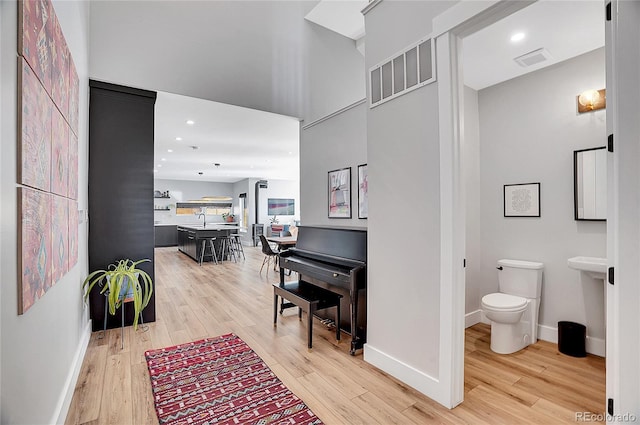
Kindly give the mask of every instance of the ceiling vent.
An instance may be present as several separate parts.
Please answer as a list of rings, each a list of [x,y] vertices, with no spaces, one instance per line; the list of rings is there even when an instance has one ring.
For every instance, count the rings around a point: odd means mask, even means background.
[[[526,68],[527,67],[532,66],[551,59],[551,55],[544,48],[540,48],[515,58],[514,59],[519,65]]]

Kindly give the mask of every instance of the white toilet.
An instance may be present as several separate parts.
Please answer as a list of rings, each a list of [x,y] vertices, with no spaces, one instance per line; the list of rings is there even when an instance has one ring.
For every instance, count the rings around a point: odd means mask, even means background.
[[[486,295],[482,298],[481,307],[485,317],[491,321],[491,351],[502,354],[508,354],[518,351],[532,343],[537,342],[537,327],[542,281],[543,263],[515,260],[503,259],[498,261],[498,271],[499,292]]]

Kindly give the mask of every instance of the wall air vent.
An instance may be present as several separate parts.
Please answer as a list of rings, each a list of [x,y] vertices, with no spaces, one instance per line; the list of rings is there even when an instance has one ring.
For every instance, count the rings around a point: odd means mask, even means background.
[[[540,48],[515,58],[514,59],[519,65],[526,68],[527,67],[538,64],[547,60],[551,59],[551,55],[544,48]]]
[[[435,70],[435,44],[433,38],[426,37],[404,49],[371,68],[369,72],[370,96],[370,104],[371,108],[409,92],[413,90],[436,81]]]

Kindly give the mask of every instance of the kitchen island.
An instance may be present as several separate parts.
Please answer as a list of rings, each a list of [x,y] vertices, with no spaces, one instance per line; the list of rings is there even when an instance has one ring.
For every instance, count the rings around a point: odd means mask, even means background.
[[[240,227],[233,223],[231,224],[212,223],[204,225],[177,225],[178,237],[178,249],[190,257],[195,261],[199,261],[202,248],[202,242],[207,239],[215,237],[214,246],[217,253],[220,253],[220,238],[236,232]],[[205,259],[207,261],[213,261],[208,255]]]

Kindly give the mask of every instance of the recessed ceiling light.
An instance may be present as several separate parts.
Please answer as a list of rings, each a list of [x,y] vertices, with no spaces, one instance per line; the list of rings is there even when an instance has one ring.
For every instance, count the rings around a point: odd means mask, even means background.
[[[187,119],[186,124],[190,125],[194,125],[196,123],[192,120],[188,120]]]
[[[153,172],[156,173],[159,171],[156,169],[154,169]]]
[[[182,141],[183,140],[182,137],[176,137],[176,139],[174,140],[178,141]]]
[[[166,158],[161,158],[161,161],[166,161]]]
[[[290,155],[293,153],[290,151],[287,153]]]
[[[168,154],[169,153],[172,153],[173,151],[173,149],[167,149]]]
[[[513,42],[518,42],[524,39],[525,38],[525,34],[523,32],[520,32],[513,34],[510,39],[512,43]]]
[[[158,164],[157,167],[160,168],[162,167],[162,164]]]

